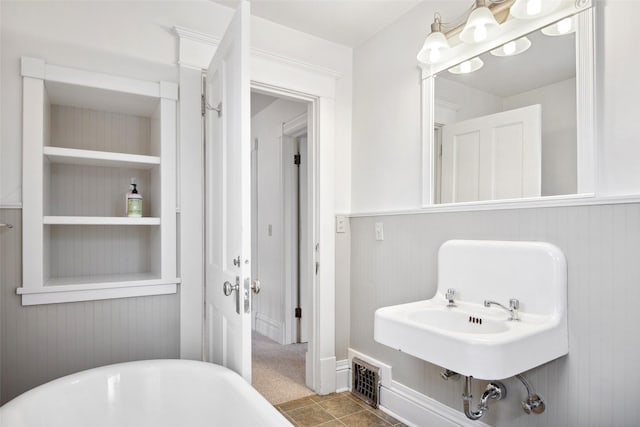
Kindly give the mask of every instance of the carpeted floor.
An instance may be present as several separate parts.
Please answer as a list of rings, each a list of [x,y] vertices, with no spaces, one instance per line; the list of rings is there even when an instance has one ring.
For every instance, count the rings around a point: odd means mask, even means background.
[[[298,399],[315,394],[305,386],[305,354],[307,350],[307,344],[301,344],[281,345],[260,334],[253,332],[252,337],[252,385],[273,405]]]

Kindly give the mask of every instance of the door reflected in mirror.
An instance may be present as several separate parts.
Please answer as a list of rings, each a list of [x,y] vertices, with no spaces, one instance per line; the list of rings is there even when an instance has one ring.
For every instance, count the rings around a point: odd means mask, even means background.
[[[576,194],[578,190],[576,49],[575,16],[570,29],[564,23],[560,33],[542,29],[435,75],[434,104],[434,198],[436,203],[449,203]]]

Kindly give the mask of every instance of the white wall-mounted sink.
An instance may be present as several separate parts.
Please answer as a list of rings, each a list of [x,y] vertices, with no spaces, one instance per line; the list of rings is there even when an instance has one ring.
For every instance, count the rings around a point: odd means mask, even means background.
[[[436,295],[432,299],[377,309],[375,314],[374,337],[376,341],[464,375],[487,380],[497,380],[510,377],[555,359],[568,353],[568,343],[566,309],[566,261],[561,251],[551,244],[539,242],[455,241],[446,242],[440,249],[438,259],[438,287]],[[511,313],[498,307],[484,307],[484,300],[498,301],[507,307],[511,298],[520,300],[519,320],[510,320]],[[445,294],[450,287],[456,290],[455,307],[449,307]]]

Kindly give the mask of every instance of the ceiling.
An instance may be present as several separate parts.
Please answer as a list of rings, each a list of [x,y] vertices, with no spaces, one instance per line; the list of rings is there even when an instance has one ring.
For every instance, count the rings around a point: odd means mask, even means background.
[[[271,0],[251,0],[251,14],[265,19],[333,42],[351,47],[357,47],[377,33],[388,26],[424,0]],[[235,8],[238,2],[233,0],[213,0],[214,2]]]

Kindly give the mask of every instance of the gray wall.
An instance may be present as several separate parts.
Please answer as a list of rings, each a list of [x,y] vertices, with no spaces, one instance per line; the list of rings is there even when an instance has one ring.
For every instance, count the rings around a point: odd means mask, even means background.
[[[512,379],[506,381],[509,392],[506,400],[493,406],[483,421],[495,426],[576,426],[636,426],[640,419],[640,407],[636,402],[636,389],[640,376],[637,365],[640,360],[640,346],[636,337],[640,314],[637,306],[640,298],[640,204],[556,208],[365,217],[351,219],[351,262],[350,347],[393,366],[393,379],[458,410],[462,409],[462,381],[443,382],[438,375],[440,368],[373,342],[373,312],[380,307],[430,298],[436,292],[436,261],[438,247],[448,239],[534,240],[551,242],[563,250],[568,262],[568,283],[569,355],[530,371],[528,375],[536,389],[546,400],[547,408],[544,414],[527,416],[520,408],[519,401],[526,395],[521,385]],[[374,226],[376,222],[384,222],[384,242],[375,241]],[[479,380],[474,395],[479,396],[482,384]]]
[[[0,404],[31,388],[58,377],[82,370],[103,365],[141,359],[179,358],[179,294],[169,295],[23,307],[15,291],[22,281],[21,209],[0,209],[0,223],[13,223],[14,229],[0,228],[0,339],[2,343],[0,360],[1,386]]]

